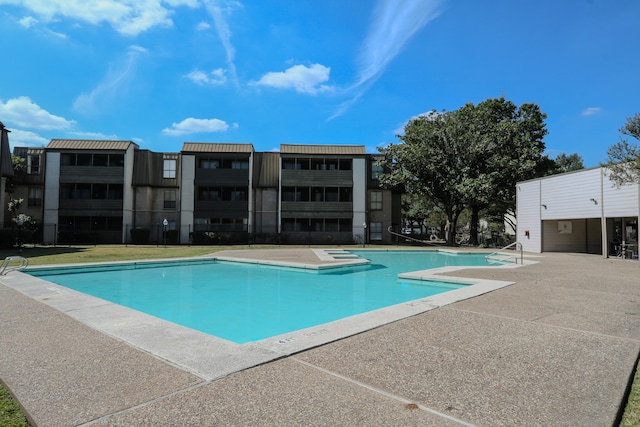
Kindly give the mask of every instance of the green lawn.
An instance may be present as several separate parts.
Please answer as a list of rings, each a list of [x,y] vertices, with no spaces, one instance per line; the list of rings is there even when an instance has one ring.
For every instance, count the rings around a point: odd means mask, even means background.
[[[24,247],[20,253],[16,250],[0,250],[0,258],[3,259],[8,256],[20,255],[29,259],[29,265],[40,265],[120,261],[143,259],[175,258],[199,256],[230,248],[228,247],[192,246],[143,246],[102,245],[98,246],[48,246]]]
[[[29,427],[26,419],[19,407],[13,400],[6,389],[0,386],[0,426],[7,427]]]
[[[636,370],[635,378],[633,384],[632,388],[620,427],[636,427],[640,426],[640,370]]]
[[[20,253],[16,250],[0,250],[0,259],[14,255],[21,255],[29,259],[29,265],[39,265],[102,262],[147,259],[175,258],[199,256],[229,249],[243,249],[252,248],[257,249],[274,248],[274,246],[184,246],[143,246],[101,245],[100,246],[36,247],[24,247]],[[0,385],[0,426],[22,427],[28,425],[25,418],[6,390]],[[640,375],[637,371],[621,425],[623,427],[635,427],[640,426]]]

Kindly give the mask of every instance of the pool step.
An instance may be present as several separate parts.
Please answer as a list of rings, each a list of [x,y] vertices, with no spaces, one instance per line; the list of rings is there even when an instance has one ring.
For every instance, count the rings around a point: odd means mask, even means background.
[[[325,250],[326,253],[330,255],[334,258],[338,258],[342,259],[345,258],[349,259],[354,258],[359,258],[359,256],[341,249],[336,249],[334,250]]]
[[[357,259],[361,259],[358,255],[351,253],[341,249],[322,249],[318,250],[314,250],[317,256],[322,260],[330,260]]]

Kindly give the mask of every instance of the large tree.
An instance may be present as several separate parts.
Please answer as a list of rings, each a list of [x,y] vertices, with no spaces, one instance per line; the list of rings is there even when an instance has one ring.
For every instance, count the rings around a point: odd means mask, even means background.
[[[466,206],[471,210],[471,243],[477,243],[477,224],[480,211],[489,207],[504,212],[515,207],[515,185],[517,181],[535,177],[545,147],[542,139],[546,133],[544,121],[546,117],[535,104],[524,104],[520,107],[503,98],[487,100],[477,105],[468,104],[456,111],[427,114],[412,120],[405,126],[405,134],[397,136],[401,142],[381,149],[393,171],[381,180],[388,184],[404,183],[408,191],[428,198],[446,214],[448,221],[447,243],[453,245],[458,218]]]
[[[622,185],[636,182],[640,183],[640,146],[635,142],[629,142],[628,137],[632,137],[640,141],[640,113],[636,113],[633,117],[628,117],[623,127],[619,130],[621,134],[618,142],[610,147],[607,152],[607,159],[605,165],[611,172],[610,179],[618,185]]]
[[[536,167],[541,160],[545,146],[542,140],[547,133],[544,122],[545,116],[536,104],[524,104],[520,107],[503,98],[487,99],[476,106],[469,103],[459,110],[461,125],[468,128],[466,137],[467,155],[465,175],[460,191],[464,193],[471,213],[470,230],[470,244],[477,245],[478,227],[480,212],[491,207],[496,211],[515,211],[515,183],[536,176]]]
[[[459,125],[452,112],[432,112],[411,120],[405,127],[405,135],[398,135],[399,143],[392,143],[379,150],[384,154],[388,173],[380,175],[380,182],[387,186],[404,185],[407,192],[429,200],[447,216],[446,238],[448,244],[454,244],[455,230],[458,217],[464,208],[464,197],[459,191],[461,181],[463,177],[460,171],[463,166],[465,149],[461,135],[465,130]]]

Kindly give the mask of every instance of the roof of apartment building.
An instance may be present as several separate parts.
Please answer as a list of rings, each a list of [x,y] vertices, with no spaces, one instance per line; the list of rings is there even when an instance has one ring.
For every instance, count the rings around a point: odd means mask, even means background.
[[[181,152],[204,153],[250,153],[254,152],[253,144],[247,143],[208,143],[186,142],[183,145]]]
[[[366,153],[365,145],[316,145],[294,144],[280,144],[280,154],[306,154],[329,155],[365,155]]]
[[[47,149],[61,149],[84,150],[117,150],[126,151],[132,144],[137,148],[137,144],[131,141],[123,140],[90,140],[68,139],[52,139],[47,146]]]

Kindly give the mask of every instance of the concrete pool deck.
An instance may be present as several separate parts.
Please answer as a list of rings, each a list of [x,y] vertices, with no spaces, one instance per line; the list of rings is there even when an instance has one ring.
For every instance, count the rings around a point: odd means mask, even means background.
[[[640,263],[578,254],[545,254],[535,257],[531,254],[525,258],[541,261],[523,268],[498,269],[474,268],[440,274],[514,284],[446,305],[342,339],[276,357],[267,362],[225,376],[208,378],[161,356],[74,319],[72,311],[64,313],[48,305],[60,291],[51,291],[51,296],[30,297],[14,289],[19,272],[0,277],[0,377],[28,413],[36,426],[226,425],[611,425],[615,422],[640,351]],[[214,255],[271,262],[276,259],[303,264],[328,263],[310,249],[272,251],[228,251]],[[205,344],[186,342],[184,336],[169,329],[163,336],[151,336],[149,341],[173,339],[172,352],[202,344],[202,354],[208,351]],[[233,365],[239,356],[231,352],[214,364]],[[129,329],[131,334],[147,335],[146,323]],[[111,319],[112,327],[132,319]]]

